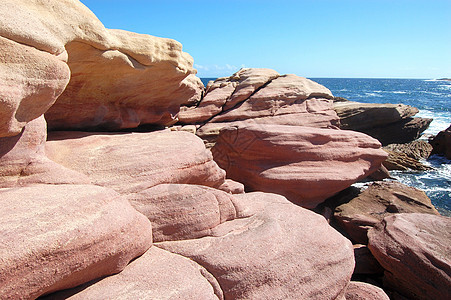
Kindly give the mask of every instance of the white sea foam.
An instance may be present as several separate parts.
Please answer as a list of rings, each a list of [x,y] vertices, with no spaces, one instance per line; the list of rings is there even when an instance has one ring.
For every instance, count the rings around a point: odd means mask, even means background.
[[[398,94],[407,94],[407,92],[405,91],[394,91],[391,93]]]
[[[433,120],[426,131],[422,134],[427,135],[435,135],[439,132],[449,127],[451,123],[451,113],[447,112],[439,113],[435,113],[428,110],[420,110],[416,117],[427,118],[432,118]]]
[[[381,97],[383,96],[375,92],[365,92],[365,96],[376,97]]]

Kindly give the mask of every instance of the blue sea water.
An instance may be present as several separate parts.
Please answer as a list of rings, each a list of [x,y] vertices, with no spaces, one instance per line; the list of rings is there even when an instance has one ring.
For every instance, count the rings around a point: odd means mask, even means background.
[[[449,127],[451,123],[451,82],[438,80],[408,79],[384,79],[328,78],[310,78],[313,80],[329,88],[335,97],[343,97],[349,100],[366,103],[399,103],[413,106],[418,108],[419,112],[416,116],[434,119],[430,126],[423,134],[423,139],[431,135],[435,135],[440,131]],[[451,161],[443,157],[434,155],[424,163],[434,168],[430,171],[420,172],[391,172],[392,176],[403,183],[424,190],[441,214],[451,216]],[[203,84],[207,84],[209,80],[213,80],[216,78],[202,78]]]

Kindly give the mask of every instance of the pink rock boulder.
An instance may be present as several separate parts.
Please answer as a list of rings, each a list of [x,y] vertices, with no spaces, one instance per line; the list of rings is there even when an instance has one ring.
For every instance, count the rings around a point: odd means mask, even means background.
[[[347,300],[388,300],[390,299],[386,293],[380,288],[363,282],[351,281],[347,288],[345,298]]]

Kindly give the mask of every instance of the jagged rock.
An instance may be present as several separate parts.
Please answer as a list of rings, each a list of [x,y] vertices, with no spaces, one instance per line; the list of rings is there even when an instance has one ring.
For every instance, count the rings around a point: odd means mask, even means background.
[[[402,153],[413,159],[419,160],[422,159],[427,159],[431,153],[433,148],[428,142],[420,140],[416,140],[409,143],[401,144],[390,144],[384,147],[384,149],[399,153]]]
[[[38,118],[27,123],[19,135],[11,137],[4,137],[0,138],[0,187],[13,187],[36,183],[59,184],[89,184],[90,181],[88,177],[78,172],[66,168],[47,158],[45,154],[45,143],[47,135],[46,127],[46,123],[43,116]]]
[[[382,222],[368,232],[370,250],[385,270],[384,275],[384,284],[388,289],[392,289],[410,299],[448,299],[451,285],[451,261],[450,256],[451,242],[451,218],[437,215],[414,213],[403,213],[385,217]]]
[[[406,143],[419,138],[422,132],[427,129],[433,119],[419,118],[411,118],[419,112],[417,108],[401,104],[383,104],[361,103],[350,101],[339,101],[334,103],[334,107],[340,119],[341,127],[343,129],[353,130],[365,133],[379,140],[384,145],[396,143]]]
[[[388,154],[388,158],[383,162],[384,167],[385,167],[389,170],[399,170],[404,171],[411,170],[424,171],[432,168],[426,165],[425,165],[416,159],[412,158],[407,155],[403,153],[389,150],[385,149]]]
[[[433,138],[430,142],[433,148],[433,150],[431,154],[437,154],[444,155],[446,158],[451,159],[451,126],[444,130],[439,132],[436,137]]]
[[[347,203],[338,206],[335,210],[334,217],[345,231],[355,242],[362,244],[367,244],[368,240],[367,235],[368,230],[381,222],[384,217],[397,213],[425,213],[439,215],[439,213],[431,203],[431,201],[423,191],[405,185],[397,182],[377,182],[372,184],[366,189]]]
[[[120,300],[128,299],[132,300],[141,299],[223,299],[222,291],[213,276],[201,266],[190,260],[179,255],[171,253],[153,246],[142,256],[133,261],[119,274],[107,277],[99,281],[92,283],[86,284],[76,288],[52,294],[42,300],[49,299],[47,300],[70,299],[74,300],[79,299],[116,299]]]
[[[119,272],[134,258],[144,253],[152,244],[151,226],[149,220],[135,210],[128,201],[112,190],[92,185],[35,185],[26,187],[0,189],[0,202],[1,206],[0,229],[1,242],[0,251],[0,296],[5,299],[34,299],[41,295],[62,289],[74,287],[94,279]]]
[[[49,158],[68,168],[87,175],[94,184],[109,187],[123,194],[135,193],[163,183],[184,183],[218,187],[225,182],[225,172],[213,160],[211,153],[205,147],[202,141],[196,136],[188,132],[164,130],[150,133],[103,133],[71,132],[50,132],[46,147]]]
[[[261,193],[250,193],[248,194],[233,195],[237,209],[237,219],[224,222],[213,229],[210,235],[203,238],[155,243],[159,247],[180,254],[191,259],[201,265],[216,278],[222,289],[225,299],[339,299],[343,297],[351,276],[354,265],[352,246],[349,241],[329,226],[323,217],[293,204],[280,195]]]
[[[231,127],[223,129],[215,146],[212,150],[215,161],[226,170],[228,177],[243,183],[248,190],[272,192],[286,196],[288,199],[305,207],[313,208],[326,199],[344,189],[360,179],[364,178],[379,168],[381,163],[386,157],[386,153],[381,149],[378,141],[361,133],[343,130],[323,129],[297,126],[267,125],[260,124],[243,127]]]
[[[370,284],[362,282],[351,281],[347,288],[345,296],[345,300],[388,300],[390,299],[386,293],[380,288]]]

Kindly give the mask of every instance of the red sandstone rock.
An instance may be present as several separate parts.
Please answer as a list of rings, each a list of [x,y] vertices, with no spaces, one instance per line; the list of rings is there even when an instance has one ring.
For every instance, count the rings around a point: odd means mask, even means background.
[[[77,288],[52,294],[45,298],[54,300],[61,299],[81,299],[85,300],[90,299],[129,299],[133,300],[140,299],[223,299],[222,292],[218,284],[212,275],[207,272],[204,268],[192,261],[179,255],[173,254],[154,246],[143,255],[132,262],[119,274],[107,277],[99,281],[92,284],[87,284]]]
[[[228,177],[245,184],[246,189],[278,193],[285,196],[290,200],[308,208],[314,208],[325,199],[346,188],[358,180],[364,178],[379,168],[380,164],[386,157],[386,153],[380,147],[380,143],[367,135],[350,131],[293,126],[271,125],[253,125],[249,126],[225,128],[221,133],[215,146],[212,150],[215,161],[226,170]]]
[[[211,234],[212,229],[225,221],[236,219],[236,209],[233,203],[234,199],[232,195],[226,192],[203,186],[182,184],[161,184],[138,193],[134,193],[128,196],[130,203],[140,212],[149,218],[152,224],[153,232],[153,238],[155,242],[174,240],[200,238]]]
[[[47,136],[46,125],[43,115],[25,125],[21,134],[13,137],[6,137],[0,138],[0,187],[7,187],[22,186],[28,184],[38,183],[59,184],[67,183],[68,184],[89,184],[90,182],[87,176],[64,167],[47,158],[45,154],[45,141]]]
[[[449,159],[451,159],[451,126],[447,128],[447,129],[440,132],[437,135],[430,143],[433,147],[433,150],[431,154],[438,154],[443,155]]]
[[[350,279],[354,265],[352,246],[350,242],[328,225],[323,217],[293,204],[280,195],[261,193],[251,193],[247,194],[233,195],[237,209],[237,219],[225,222],[214,228],[209,236],[196,239],[156,243],[157,246],[190,258],[207,269],[218,281],[223,291],[225,299],[340,299],[344,294]]]
[[[347,300],[388,300],[390,299],[384,291],[380,288],[370,284],[362,282],[351,281],[347,288],[345,298]]]
[[[245,192],[243,184],[236,181],[230,179],[226,179],[224,183],[220,186],[219,185],[218,189],[234,194],[240,194]]]
[[[132,208],[128,201],[112,190],[92,185],[35,185],[27,187],[0,189],[0,204],[2,208],[0,220],[0,294],[3,299],[31,299],[58,290],[73,287],[97,278],[119,272],[134,258],[144,253],[152,245],[151,224],[145,217]]]
[[[355,265],[354,274],[383,274],[383,269],[378,262],[374,257],[369,250],[367,246],[359,244],[353,245],[354,249]]]
[[[381,223],[368,232],[369,244],[369,249],[385,270],[384,277],[384,283],[387,287],[411,299],[448,299],[450,294],[451,278],[451,219],[447,217],[428,214],[410,213],[404,213],[385,217]]]
[[[368,230],[380,222],[385,217],[397,213],[426,213],[440,215],[424,192],[415,188],[396,182],[378,182],[372,184],[365,190],[347,203],[338,206],[335,210],[334,217],[350,237],[357,243],[365,244],[368,242],[367,235]]]
[[[194,135],[188,132],[163,130],[158,132],[142,133],[98,133],[76,132],[53,132],[49,134],[49,139],[46,144],[46,150],[49,157],[64,166],[87,175],[94,184],[112,188],[123,194],[135,193],[162,183],[182,183],[195,184],[218,187],[224,183],[226,173],[213,161],[211,153],[205,147],[202,141]]]

